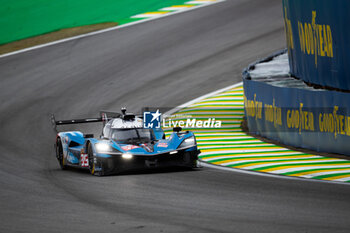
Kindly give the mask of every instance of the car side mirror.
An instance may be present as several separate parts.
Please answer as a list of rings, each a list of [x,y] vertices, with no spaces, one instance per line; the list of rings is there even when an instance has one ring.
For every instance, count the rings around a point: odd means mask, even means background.
[[[173,130],[174,132],[178,132],[182,131],[182,128],[180,127],[174,127]]]
[[[94,138],[94,134],[84,134],[84,138]]]

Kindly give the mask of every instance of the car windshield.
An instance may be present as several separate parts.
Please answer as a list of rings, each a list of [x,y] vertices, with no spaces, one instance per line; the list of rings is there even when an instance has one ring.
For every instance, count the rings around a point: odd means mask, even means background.
[[[131,128],[133,129],[112,129],[111,132],[111,139],[115,140],[118,143],[125,143],[130,144],[139,143],[143,143],[152,141],[154,138],[151,129],[135,128]]]

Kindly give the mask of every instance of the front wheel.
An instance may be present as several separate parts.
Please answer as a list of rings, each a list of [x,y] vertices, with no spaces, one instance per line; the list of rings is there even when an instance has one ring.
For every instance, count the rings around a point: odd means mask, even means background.
[[[93,154],[93,151],[91,143],[89,143],[88,146],[88,154],[89,168],[90,174],[93,175],[95,174],[95,166]]]
[[[103,167],[98,167],[98,171],[96,171],[96,164],[95,159],[93,153],[93,149],[91,143],[89,143],[88,146],[88,154],[89,168],[90,174],[93,175],[102,176],[104,174],[102,168]]]
[[[56,145],[56,157],[58,160],[60,166],[62,170],[64,170],[68,167],[65,164],[64,158],[63,151],[62,143],[60,138],[57,138]]]

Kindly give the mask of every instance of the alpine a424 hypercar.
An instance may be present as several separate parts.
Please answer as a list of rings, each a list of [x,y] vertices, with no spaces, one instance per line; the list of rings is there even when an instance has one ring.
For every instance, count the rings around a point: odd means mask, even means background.
[[[56,152],[56,157],[61,168],[74,167],[89,169],[91,174],[99,176],[113,174],[128,170],[163,167],[178,166],[194,168],[197,166],[198,156],[200,152],[197,148],[195,136],[191,131],[184,131],[179,127],[173,129],[173,132],[167,139],[162,128],[144,128],[142,118],[133,114],[127,113],[125,109],[122,109],[122,113],[110,113],[102,112],[99,118],[64,120],[56,121],[53,115],[51,120],[57,132],[57,125],[76,124],[98,122],[103,123],[102,135],[98,138],[94,138],[94,134],[84,134],[79,131],[58,132],[56,138],[55,148]]]

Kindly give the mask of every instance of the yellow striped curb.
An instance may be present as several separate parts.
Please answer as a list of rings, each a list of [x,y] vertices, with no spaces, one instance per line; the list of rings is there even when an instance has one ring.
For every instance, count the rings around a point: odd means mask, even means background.
[[[162,8],[157,11],[141,13],[130,17],[131,18],[141,19],[154,18],[166,15],[172,13],[180,11],[187,10],[191,8],[196,7],[203,5],[207,5],[212,4],[223,1],[224,0],[195,0],[193,1],[188,1],[183,3],[185,4],[178,5],[174,5],[167,7]]]
[[[186,120],[185,114],[193,119],[204,120],[210,118],[214,118],[222,121],[222,128],[188,128],[195,133],[199,149],[201,150],[200,159],[205,162],[221,166],[274,174],[296,177],[341,182],[350,182],[350,161],[348,160],[321,156],[295,151],[272,144],[264,142],[243,132],[240,126],[244,116],[243,85],[239,86],[208,97],[179,110],[169,119],[176,120]],[[164,129],[168,136],[170,133],[171,129]],[[175,115],[183,115],[178,117]]]

